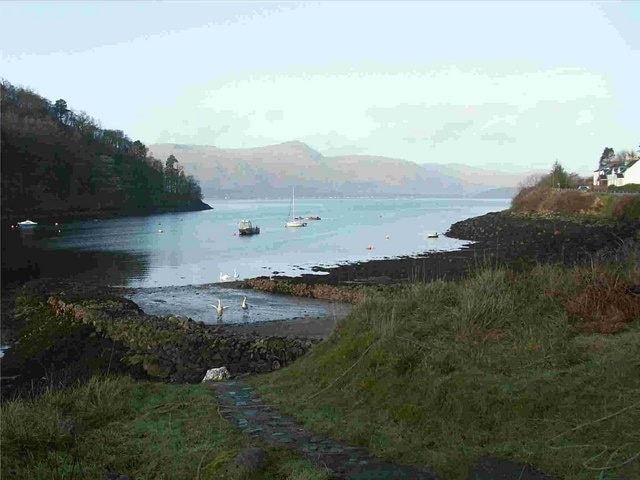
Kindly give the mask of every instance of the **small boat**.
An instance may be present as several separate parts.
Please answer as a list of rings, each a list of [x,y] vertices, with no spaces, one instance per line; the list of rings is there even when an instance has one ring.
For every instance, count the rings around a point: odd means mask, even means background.
[[[307,219],[310,220],[321,220],[321,217],[317,216],[308,216]]]
[[[438,233],[436,232],[428,232],[426,235],[427,238],[438,238]]]
[[[32,228],[37,226],[39,224],[37,223],[27,219],[27,220],[20,222],[17,223],[17,225],[21,228]]]
[[[238,227],[240,235],[250,235],[259,234],[260,230],[259,226],[253,226],[251,221],[244,219],[239,222]]]
[[[290,210],[289,221],[286,222],[285,227],[306,227],[307,223],[302,221],[301,217],[295,217],[295,191],[293,188],[292,193],[292,201]]]

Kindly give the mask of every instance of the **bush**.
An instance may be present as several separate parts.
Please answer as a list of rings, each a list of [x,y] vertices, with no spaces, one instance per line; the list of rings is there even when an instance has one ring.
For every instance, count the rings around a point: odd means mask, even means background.
[[[610,192],[640,192],[640,184],[627,184],[629,185],[619,186],[615,186],[611,185],[606,189]]]
[[[548,187],[539,187],[535,186],[522,189],[512,200],[512,208],[517,211],[527,212],[528,211],[537,211],[544,200],[547,197],[551,194],[552,189]]]
[[[528,212],[550,212],[561,213],[572,215],[583,213],[591,208],[594,204],[596,197],[594,195],[576,191],[555,191],[548,187],[530,187],[520,191],[512,201],[512,207],[515,211]]]
[[[589,209],[593,205],[595,197],[578,191],[558,191],[556,192],[551,192],[551,195],[545,198],[542,204],[542,209],[545,210],[573,215],[578,214]]]
[[[633,221],[640,220],[640,195],[634,195],[632,196],[624,196],[618,199],[615,203],[612,210],[612,215],[617,219],[625,221]]]

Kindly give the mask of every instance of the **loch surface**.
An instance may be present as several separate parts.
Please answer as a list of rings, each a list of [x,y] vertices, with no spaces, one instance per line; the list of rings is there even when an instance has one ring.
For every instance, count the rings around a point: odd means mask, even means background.
[[[290,200],[206,200],[214,210],[101,220],[87,220],[65,223],[58,226],[45,225],[29,231],[13,232],[25,253],[32,256],[34,265],[40,276],[67,278],[99,284],[143,288],[210,284],[219,281],[220,271],[232,277],[236,271],[239,279],[276,274],[293,276],[313,272],[312,268],[389,257],[418,255],[430,251],[459,249],[466,242],[442,236],[452,223],[489,212],[503,210],[509,206],[509,199],[432,198],[414,199],[296,199],[296,216],[320,216],[321,220],[307,220],[308,226],[303,228],[285,228]],[[247,218],[260,227],[262,233],[252,236],[239,236],[237,225],[240,220]],[[427,231],[440,233],[437,239],[426,238]],[[3,248],[3,256],[12,254]]]

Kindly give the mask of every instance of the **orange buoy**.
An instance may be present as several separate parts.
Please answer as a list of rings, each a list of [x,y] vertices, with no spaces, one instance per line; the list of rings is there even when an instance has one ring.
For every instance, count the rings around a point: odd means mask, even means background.
[[[368,247],[367,245],[367,250],[372,250],[373,248],[373,246],[369,245]]]

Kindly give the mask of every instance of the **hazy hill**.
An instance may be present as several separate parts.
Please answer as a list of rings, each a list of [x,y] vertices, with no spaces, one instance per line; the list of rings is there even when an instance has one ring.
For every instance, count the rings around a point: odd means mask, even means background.
[[[245,149],[222,149],[212,146],[168,144],[154,144],[149,147],[153,157],[164,159],[173,153],[188,173],[198,178],[206,197],[234,196],[289,196],[292,185],[296,187],[296,194],[303,195],[458,195],[472,194],[498,187],[513,186],[526,175],[512,176],[472,169],[468,172],[461,166],[434,165],[422,166],[409,161],[381,156],[347,155],[334,157],[326,157],[302,142],[294,141],[275,145]],[[475,184],[473,171],[482,173]]]
[[[517,193],[518,189],[515,187],[502,187],[493,189],[483,191],[474,195],[475,198],[513,198]]]

